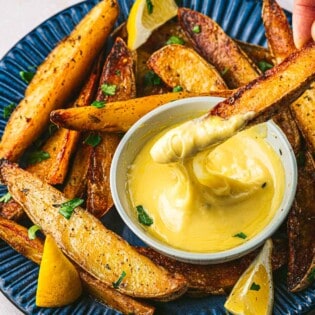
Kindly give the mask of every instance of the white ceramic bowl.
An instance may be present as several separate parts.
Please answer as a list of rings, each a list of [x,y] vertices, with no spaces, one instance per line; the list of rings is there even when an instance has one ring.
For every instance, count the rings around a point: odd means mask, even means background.
[[[125,223],[138,237],[151,247],[164,254],[178,260],[192,263],[205,264],[222,262],[235,259],[253,250],[259,246],[274,233],[284,220],[287,215],[293,201],[295,195],[297,179],[297,169],[295,157],[292,149],[286,137],[279,127],[271,121],[267,122],[268,129],[267,136],[267,140],[269,143],[279,155],[285,170],[285,190],[282,202],[271,222],[257,235],[243,244],[231,249],[214,253],[201,253],[184,251],[173,247],[153,237],[138,221],[136,212],[132,206],[126,188],[128,168],[133,162],[138,153],[149,139],[166,127],[189,119],[202,114],[214,107],[223,98],[213,97],[193,97],[172,102],[162,106],[152,111],[143,117],[135,124],[131,128],[122,139],[117,149],[113,158],[110,175],[110,180],[111,190],[115,206],[118,212]]]

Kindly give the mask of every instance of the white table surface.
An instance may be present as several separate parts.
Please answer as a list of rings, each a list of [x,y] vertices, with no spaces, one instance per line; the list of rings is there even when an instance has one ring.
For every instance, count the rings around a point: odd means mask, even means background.
[[[38,25],[52,15],[76,3],[81,2],[81,0],[0,0],[1,5],[0,18],[0,60],[7,51],[13,47],[15,43],[19,41],[21,38]],[[22,314],[0,291],[0,315],[18,315]],[[288,10],[292,10],[292,4],[293,0],[277,0],[281,5]]]

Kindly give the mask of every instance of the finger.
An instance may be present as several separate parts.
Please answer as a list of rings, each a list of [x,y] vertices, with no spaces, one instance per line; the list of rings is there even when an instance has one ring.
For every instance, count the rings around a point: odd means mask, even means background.
[[[297,0],[294,2],[293,13],[293,35],[295,44],[297,48],[301,48],[308,40],[312,38],[312,25],[315,19],[315,0]]]
[[[315,20],[312,25],[311,33],[312,37],[312,38],[315,42]]]

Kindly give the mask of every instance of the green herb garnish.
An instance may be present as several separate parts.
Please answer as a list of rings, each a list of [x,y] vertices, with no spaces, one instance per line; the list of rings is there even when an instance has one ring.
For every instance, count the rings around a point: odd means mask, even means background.
[[[20,71],[19,73],[22,80],[26,83],[30,83],[33,78],[35,74],[34,72],[26,71]]]
[[[3,113],[3,117],[4,119],[8,119],[14,110],[16,106],[14,103],[12,103],[10,104],[5,107],[4,106]]]
[[[121,71],[120,70],[116,70],[115,73],[116,75],[120,76],[121,75]]]
[[[93,147],[97,146],[101,141],[102,139],[100,135],[98,134],[89,134],[85,140],[82,142],[84,143],[92,146]]]
[[[118,289],[121,283],[125,277],[126,276],[126,272],[124,271],[123,271],[117,281],[112,283],[114,288],[117,289]]]
[[[93,106],[97,108],[101,108],[105,107],[105,101],[99,101],[95,100],[97,101],[92,102],[91,106]]]
[[[241,232],[238,233],[234,235],[233,236],[233,237],[237,237],[242,239],[246,239],[247,237],[247,235],[245,233]]]
[[[75,208],[81,205],[84,201],[84,200],[79,198],[75,198],[59,205],[53,205],[56,206],[60,206],[59,213],[63,215],[66,219],[70,219],[71,216]]]
[[[250,290],[257,291],[261,290],[260,289],[260,285],[255,283],[256,282],[253,282],[250,288]]]
[[[41,227],[37,225],[35,225],[31,226],[28,230],[28,236],[30,240],[34,240],[36,237],[36,232],[39,230],[41,230]]]
[[[161,83],[161,79],[151,70],[147,72],[144,77],[144,82],[145,86],[153,86],[160,85]]]
[[[152,225],[153,223],[153,219],[147,214],[142,205],[138,205],[137,207],[136,205],[136,209],[138,213],[138,221],[142,224],[148,226]]]
[[[146,0],[146,2],[148,14],[152,14],[153,13],[153,9],[154,7],[151,0]]]
[[[51,136],[57,131],[58,127],[58,126],[53,123],[50,123],[48,129],[49,136]]]
[[[10,193],[8,191],[7,193],[0,197],[0,202],[6,203],[9,202],[9,201],[12,197]]]
[[[175,44],[184,45],[185,43],[185,41],[181,38],[177,36],[172,36],[166,41],[166,45]]]
[[[27,158],[27,163],[30,164],[35,164],[48,159],[50,158],[50,154],[47,152],[41,150],[38,150],[28,153]]]
[[[259,69],[263,72],[264,72],[274,67],[273,66],[273,65],[265,61],[259,61],[258,64]]]
[[[313,268],[312,269],[309,274],[307,278],[310,282],[313,282],[315,279],[315,267]]]
[[[176,86],[173,88],[173,92],[179,92],[183,91],[183,88],[180,86]]]
[[[193,32],[197,34],[201,32],[201,28],[200,25],[195,25],[192,29]]]
[[[102,84],[101,88],[102,92],[106,95],[112,96],[115,95],[117,86],[116,85],[106,84]]]
[[[229,68],[225,67],[227,68],[223,68],[225,69],[220,73],[224,76],[229,70]]]

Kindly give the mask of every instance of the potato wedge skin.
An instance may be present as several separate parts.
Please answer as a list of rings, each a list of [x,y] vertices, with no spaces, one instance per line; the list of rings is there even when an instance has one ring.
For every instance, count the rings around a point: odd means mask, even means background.
[[[0,217],[2,217],[9,220],[17,221],[21,219],[22,219],[25,214],[23,209],[15,200],[11,198],[8,202],[1,202],[0,205]]]
[[[193,50],[182,45],[168,45],[164,47],[152,54],[147,63],[149,68],[150,68],[169,86],[173,88],[179,85],[184,91],[199,93],[206,93],[210,91],[224,90],[228,89],[225,83],[215,68],[209,64]]]
[[[272,113],[281,108],[281,106],[289,104],[300,96],[308,87],[310,83],[315,77],[315,43],[310,43],[301,50],[293,53],[284,61],[280,64],[269,70],[262,75],[245,86],[241,87],[229,98],[215,106],[209,114],[220,116],[226,118],[238,113],[244,113],[252,110],[257,118],[258,115],[262,120],[268,118]]]
[[[169,102],[184,98],[196,96],[201,96],[200,94],[184,92],[180,92],[178,93],[170,93],[148,96],[132,99],[125,101],[121,101],[110,103],[109,102],[105,108],[98,109],[91,106],[87,107],[55,110],[51,114],[51,121],[58,125],[58,126],[75,130],[88,130],[112,132],[125,132],[139,119],[144,115],[155,108]],[[229,90],[225,90],[223,91],[213,91],[203,95],[223,97],[228,97],[234,92]]]
[[[296,48],[294,44],[292,31],[290,27],[287,19],[283,10],[275,0],[264,0],[262,10],[262,17],[266,32],[266,36],[268,41],[268,45],[271,52],[274,56],[277,62],[278,63],[282,62],[285,58],[295,51]]]
[[[74,261],[82,268],[104,283],[109,286],[116,282],[125,270],[126,276],[117,290],[133,297],[173,299],[184,293],[187,288],[187,283],[184,277],[178,274],[170,274],[164,269],[156,265],[147,258],[139,254],[124,240],[116,234],[108,229],[98,220],[88,212],[79,207],[75,208],[69,220],[59,213],[59,206],[68,200],[61,192],[16,165],[5,160],[1,160],[0,171],[0,176],[2,183],[6,184],[13,198],[22,205],[25,211],[34,223],[40,226],[45,234],[51,234],[60,248]]]
[[[32,85],[26,93],[25,97],[20,103],[12,114],[5,129],[0,145],[0,156],[15,161],[20,157],[23,152],[31,143],[43,130],[48,125],[50,110],[64,106],[69,99],[73,96],[73,91],[80,87],[95,58],[100,51],[118,15],[118,6],[115,0],[103,0],[93,8],[81,22],[76,27],[71,34],[54,49],[34,77]]]
[[[154,313],[154,307],[148,305],[137,301],[129,297],[118,292],[118,291],[107,286],[102,283],[77,266],[82,282],[88,293],[100,301],[120,311],[124,314],[129,314],[131,313],[141,315],[149,315]],[[15,250],[37,264],[40,264],[44,246],[43,241],[39,238],[32,240],[29,239],[28,234],[28,230],[24,227],[10,220],[0,217],[0,238],[7,242]]]
[[[220,26],[208,17],[196,11],[184,8],[179,8],[178,13],[179,21],[183,29],[197,51],[209,62],[216,67],[219,72],[223,73],[225,72],[229,74],[223,77],[230,88],[235,88],[246,84],[256,78],[260,72],[258,68],[254,64],[230,37],[226,34],[224,32]],[[196,32],[193,30],[196,25],[200,27],[200,31]]]

